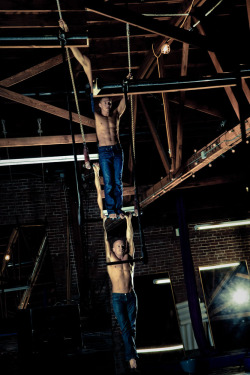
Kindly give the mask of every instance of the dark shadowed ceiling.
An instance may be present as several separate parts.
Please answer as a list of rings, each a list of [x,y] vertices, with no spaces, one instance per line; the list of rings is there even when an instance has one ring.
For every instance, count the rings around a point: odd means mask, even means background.
[[[63,18],[69,26],[69,31],[66,35],[66,46],[75,45],[91,59],[94,79],[98,89],[98,96],[111,95],[115,104],[124,92],[133,96],[132,108],[129,101],[120,125],[120,138],[125,153],[124,176],[124,202],[129,206],[133,200],[133,188],[131,152],[131,123],[135,133],[136,177],[142,209],[148,207],[153,203],[154,211],[161,209],[162,203],[171,206],[171,194],[181,188],[189,194],[190,209],[214,208],[218,211],[231,207],[236,214],[241,209],[247,216],[249,208],[245,201],[249,175],[249,76],[249,36],[250,6],[247,0],[139,1],[26,1],[2,0],[0,14],[0,90],[1,124],[0,153],[1,161],[22,158],[73,155],[72,138],[68,109],[72,112],[72,129],[75,139],[75,153],[82,156],[82,139],[67,61],[63,63],[65,52],[60,43],[58,22],[59,18],[58,5]],[[94,123],[90,104],[88,83],[82,68],[73,57],[71,63],[83,127],[90,155],[97,153]],[[51,175],[73,170],[73,162],[55,163],[33,164],[0,166],[1,176],[20,174],[41,174],[44,170]],[[94,174],[83,167],[83,162],[77,162],[80,172],[87,177]],[[161,53],[161,47],[167,41],[170,47],[169,55]],[[126,79],[130,71],[133,79]]]

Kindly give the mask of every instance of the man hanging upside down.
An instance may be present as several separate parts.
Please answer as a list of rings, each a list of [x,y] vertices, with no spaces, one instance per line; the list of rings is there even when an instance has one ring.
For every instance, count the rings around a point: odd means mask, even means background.
[[[123,188],[122,179],[124,154],[119,139],[119,127],[120,119],[126,108],[126,103],[125,96],[120,100],[118,107],[111,111],[112,105],[112,100],[108,97],[102,97],[98,104],[100,110],[96,111],[93,104],[93,86],[91,62],[88,57],[82,54],[77,47],[70,47],[75,57],[82,66],[88,79],[90,85],[92,100],[92,108],[95,118],[96,132],[98,141],[99,161],[103,176],[104,181],[105,203],[109,218],[114,219],[119,218],[124,218],[124,212],[122,211],[123,199]],[[59,24],[62,29],[67,32],[69,31],[66,23],[61,18]]]

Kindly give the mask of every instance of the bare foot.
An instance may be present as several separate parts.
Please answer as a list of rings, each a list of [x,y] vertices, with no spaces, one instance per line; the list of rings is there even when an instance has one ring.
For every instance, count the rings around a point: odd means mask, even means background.
[[[117,214],[116,213],[112,213],[111,215],[110,213],[108,217],[111,219],[116,219],[117,218]]]
[[[119,215],[120,220],[121,219],[124,219],[125,217],[125,213],[121,212]]]
[[[137,368],[137,364],[135,359],[131,359],[130,358],[129,363],[131,369],[136,369]]]

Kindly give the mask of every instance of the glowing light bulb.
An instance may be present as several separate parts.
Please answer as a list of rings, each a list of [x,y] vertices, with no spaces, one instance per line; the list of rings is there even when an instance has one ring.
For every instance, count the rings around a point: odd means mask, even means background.
[[[4,258],[7,262],[8,261],[10,260],[10,255],[8,254],[6,254]]]
[[[162,46],[161,51],[161,53],[164,54],[169,54],[170,52],[170,45],[166,43]]]

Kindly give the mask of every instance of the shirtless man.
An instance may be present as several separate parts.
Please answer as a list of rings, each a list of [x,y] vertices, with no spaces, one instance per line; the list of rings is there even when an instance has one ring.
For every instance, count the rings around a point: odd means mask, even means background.
[[[109,97],[102,97],[98,103],[99,109],[98,113],[94,108],[93,99],[93,85],[91,63],[88,57],[82,54],[77,47],[70,47],[75,57],[82,66],[89,81],[91,92],[92,108],[95,118],[96,132],[98,141],[99,161],[103,176],[106,208],[108,213],[108,217],[115,220],[117,217],[124,218],[124,212],[122,211],[123,197],[123,186],[122,182],[123,164],[124,157],[118,134],[119,130],[119,125],[120,119],[126,108],[126,104],[125,97],[122,98],[118,106],[115,110],[111,111],[112,103]],[[61,19],[59,22],[60,27],[67,32],[69,31],[67,24]]]
[[[112,285],[112,303],[114,312],[120,327],[124,343],[126,360],[129,362],[130,369],[134,371],[137,369],[137,360],[138,356],[135,343],[137,309],[138,307],[136,294],[134,290],[133,280],[134,272],[134,263],[123,263],[119,264],[107,265],[107,269]],[[130,214],[129,216],[125,215],[127,222],[127,230],[126,234],[129,250],[125,247],[124,239],[114,239],[113,241],[112,250],[106,237],[105,243],[106,247],[106,259],[107,263],[120,261],[133,260],[134,256],[133,233],[131,221],[132,215]]]

